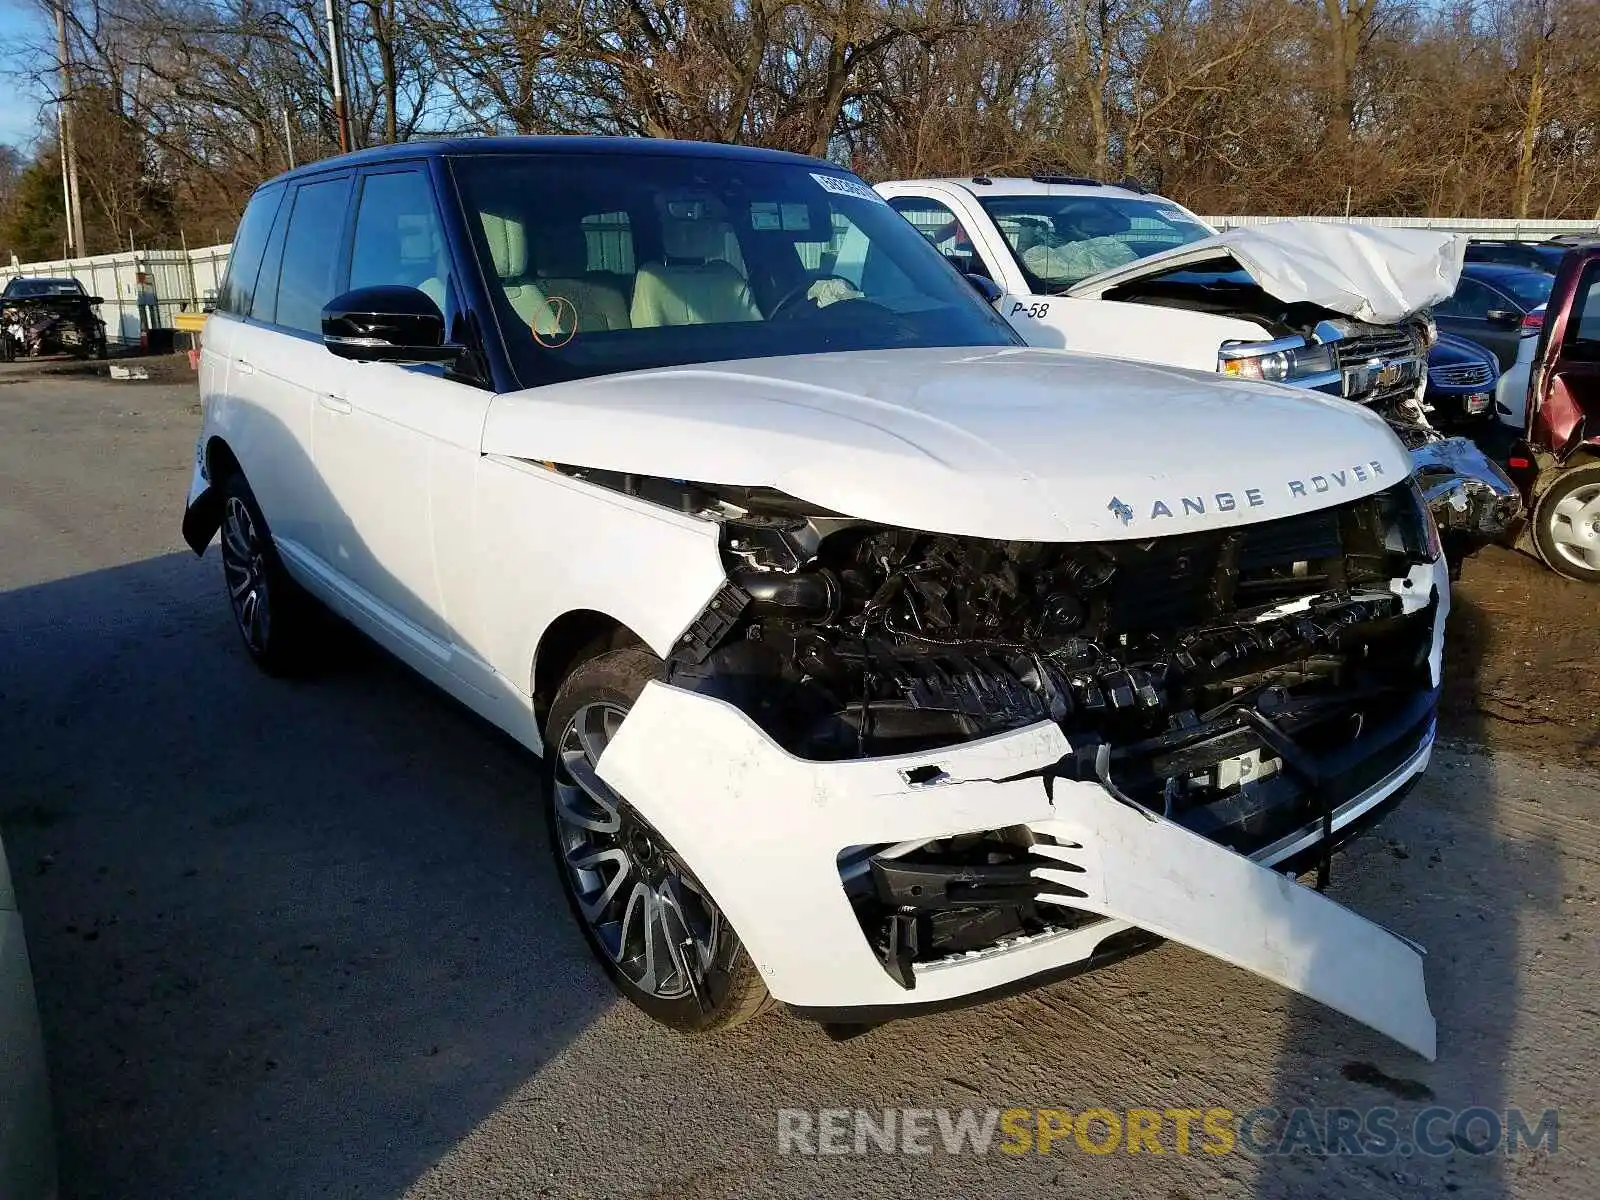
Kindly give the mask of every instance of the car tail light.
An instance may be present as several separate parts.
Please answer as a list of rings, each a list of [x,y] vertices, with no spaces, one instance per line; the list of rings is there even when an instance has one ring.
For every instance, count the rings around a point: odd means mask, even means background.
[[[1537,334],[1542,328],[1545,316],[1545,311],[1541,308],[1526,313],[1521,321],[1520,330],[1523,335]]]
[[[1528,469],[1532,465],[1531,460],[1525,457],[1513,456],[1508,459],[1508,465],[1513,469],[1521,470]]]

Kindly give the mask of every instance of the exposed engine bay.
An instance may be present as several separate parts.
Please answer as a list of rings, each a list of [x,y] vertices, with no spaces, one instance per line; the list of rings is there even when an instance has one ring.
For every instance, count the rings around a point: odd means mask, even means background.
[[[1409,485],[1364,500],[1295,518],[1213,533],[1076,546],[961,538],[760,509],[792,500],[746,493],[737,498],[749,507],[723,521],[730,582],[718,612],[727,629],[681,647],[668,681],[714,692],[747,710],[778,743],[801,757],[828,759],[926,750],[1051,718],[1078,740],[1098,738],[1124,743],[1190,730],[1246,693],[1348,684],[1352,661],[1394,632],[1402,606],[1388,584],[1427,552],[1427,531]]]
[[[1080,544],[998,541],[889,528],[838,516],[768,489],[719,487],[568,469],[592,481],[719,521],[727,583],[684,635],[668,662],[666,682],[733,703],[792,756],[824,762],[935,750],[1046,721],[1057,723],[1073,749],[1059,776],[1098,782],[1123,802],[1173,819],[1244,854],[1326,813],[1331,796],[1380,775],[1413,750],[1431,720],[1434,610],[1405,596],[1411,570],[1441,553],[1418,491],[1410,481],[1354,502],[1259,524],[1145,540]],[[1034,899],[1029,831],[1002,829],[908,846],[851,848],[840,859],[841,879],[887,972],[909,988],[913,965],[1093,920],[1091,915]],[[907,785],[938,787],[938,770],[932,767]]]

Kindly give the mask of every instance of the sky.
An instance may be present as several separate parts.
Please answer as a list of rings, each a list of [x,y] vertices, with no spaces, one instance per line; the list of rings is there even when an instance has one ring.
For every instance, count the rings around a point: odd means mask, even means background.
[[[26,148],[36,133],[41,96],[33,92],[31,84],[18,74],[17,54],[23,43],[35,41],[45,33],[43,17],[27,0],[0,0],[0,141]]]

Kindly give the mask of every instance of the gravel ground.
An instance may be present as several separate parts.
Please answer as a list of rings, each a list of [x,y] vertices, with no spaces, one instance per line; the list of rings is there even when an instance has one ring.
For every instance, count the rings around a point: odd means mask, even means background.
[[[981,1008],[892,1025],[843,1044],[781,1014],[712,1040],[690,1041],[658,1029],[614,1001],[565,913],[537,819],[535,770],[519,748],[379,655],[358,646],[315,683],[283,684],[253,672],[228,621],[215,554],[197,561],[176,533],[197,416],[192,386],[121,384],[0,372],[0,814],[30,939],[54,1082],[64,1191],[68,1197],[849,1196],[1097,1195],[1193,1200],[1208,1196],[1592,1197],[1597,1162],[1600,892],[1594,662],[1593,599],[1505,553],[1468,567],[1444,748],[1408,804],[1334,866],[1334,896],[1425,945],[1441,1055],[1430,1065],[1347,1020],[1203,956],[1171,945],[1098,974]],[[778,1154],[778,1109],[919,1107],[1398,1108],[1402,1124],[1428,1105],[1561,1110],[1558,1153],[1348,1158],[1189,1153],[1087,1155],[1069,1141],[1050,1155],[789,1156]],[[1587,632],[1563,634],[1563,611],[1586,617]]]

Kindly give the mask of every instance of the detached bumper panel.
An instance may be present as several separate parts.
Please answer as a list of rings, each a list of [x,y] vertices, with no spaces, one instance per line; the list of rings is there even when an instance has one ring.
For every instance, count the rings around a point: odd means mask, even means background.
[[[197,555],[201,555],[218,532],[222,517],[222,498],[219,490],[209,485],[198,464],[194,466],[180,531],[185,541]]]
[[[1070,753],[1067,738],[1051,722],[929,753],[828,762],[800,760],[781,749],[738,709],[717,699],[652,682],[597,764],[600,776],[623,795],[675,846],[730,919],[775,997],[802,1010],[870,1021],[897,1010],[945,1007],[1069,975],[1139,948],[1149,934],[1179,941],[1335,1008],[1431,1058],[1436,1030],[1424,987],[1421,952],[1413,945],[1274,870],[1177,824],[1115,798],[1098,783],[1042,777]],[[841,882],[838,857],[846,848],[901,843],[1015,826],[1025,826],[1036,839],[1028,858],[1037,901],[1092,915],[1083,923],[917,964],[910,990],[892,978],[865,937]],[[1426,766],[1432,727],[1410,757],[1357,796],[1343,796],[1331,819],[1336,835],[1382,805]],[[1264,858],[1285,862],[1300,852],[1299,838],[1320,839],[1319,825],[1280,837]]]

